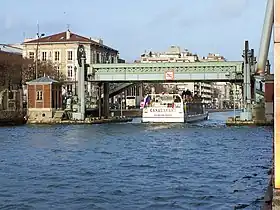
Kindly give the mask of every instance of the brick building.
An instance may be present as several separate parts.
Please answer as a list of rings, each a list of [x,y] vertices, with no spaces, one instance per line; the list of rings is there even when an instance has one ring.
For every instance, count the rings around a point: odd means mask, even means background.
[[[274,119],[274,74],[267,74],[269,75],[265,75],[265,92],[264,96],[265,100],[265,117],[267,121],[273,121]]]
[[[28,82],[27,81],[27,85],[28,95],[27,93],[28,101],[28,114],[29,120],[44,121],[51,121],[53,118],[56,111],[62,109],[62,84],[48,77],[42,77]]]

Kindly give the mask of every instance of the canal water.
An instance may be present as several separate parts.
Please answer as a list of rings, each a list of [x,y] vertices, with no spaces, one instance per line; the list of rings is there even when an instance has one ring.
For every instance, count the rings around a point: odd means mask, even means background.
[[[271,165],[273,129],[264,127],[226,127],[224,123],[227,117],[234,113],[211,113],[209,121],[189,125],[185,124],[157,125],[141,124],[139,118],[130,123],[100,125],[38,126],[28,126],[0,128],[0,209],[128,209],[168,209],[260,209],[263,197],[268,181],[268,172]]]

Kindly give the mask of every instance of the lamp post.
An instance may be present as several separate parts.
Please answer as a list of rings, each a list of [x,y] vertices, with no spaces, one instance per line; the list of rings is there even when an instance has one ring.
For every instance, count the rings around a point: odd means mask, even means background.
[[[39,39],[43,37],[45,34],[44,33],[40,34],[39,33],[39,29],[37,35],[37,40],[36,53],[35,68],[35,77],[37,80],[38,74],[38,58],[39,44]]]

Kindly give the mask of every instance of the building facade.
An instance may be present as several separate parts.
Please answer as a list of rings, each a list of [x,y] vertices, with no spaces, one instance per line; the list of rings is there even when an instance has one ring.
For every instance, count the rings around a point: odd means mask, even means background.
[[[215,82],[217,83],[213,83],[213,93],[214,91],[213,98],[213,106],[214,108],[223,109],[234,108],[234,104],[235,104],[235,108],[238,109],[242,108],[242,100],[243,102],[242,93],[242,88],[241,86],[237,84],[233,84],[228,82]]]
[[[37,59],[42,62],[47,61],[52,62],[57,72],[59,72],[65,76],[67,84],[67,92],[73,92],[74,84],[77,80],[77,76],[76,71],[78,67],[77,55],[77,51],[79,44],[84,45],[86,54],[86,64],[105,63],[118,63],[118,59],[119,59],[117,50],[107,46],[104,44],[102,39],[95,39],[82,36],[74,33],[67,29],[67,31],[35,39],[26,39],[23,44],[23,57],[36,60]],[[91,86],[89,92],[93,91]]]

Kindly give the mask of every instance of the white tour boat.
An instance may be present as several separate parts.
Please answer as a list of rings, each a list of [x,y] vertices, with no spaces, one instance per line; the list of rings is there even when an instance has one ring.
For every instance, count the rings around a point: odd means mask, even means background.
[[[145,98],[141,105],[142,111],[142,122],[147,123],[186,123],[198,121],[207,120],[208,118],[208,112],[205,111],[205,108],[201,100],[195,101],[196,100],[188,101],[184,99],[178,94],[148,94]]]

